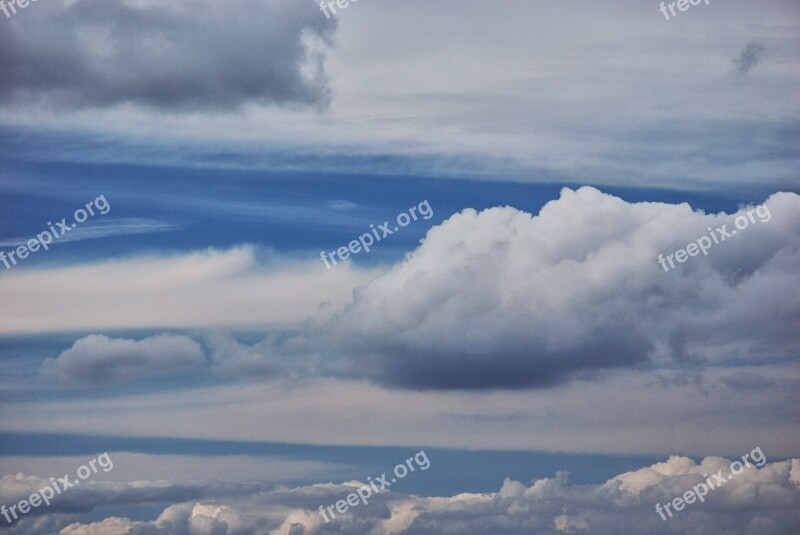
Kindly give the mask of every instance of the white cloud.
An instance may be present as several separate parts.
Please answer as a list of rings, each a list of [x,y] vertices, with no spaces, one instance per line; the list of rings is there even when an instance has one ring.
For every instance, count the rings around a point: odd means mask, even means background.
[[[67,526],[58,533],[61,535],[128,535],[136,523],[130,520],[116,517],[110,517],[90,525],[85,525],[77,523]]]
[[[560,199],[547,203],[536,216],[510,207],[488,209],[479,213],[468,208],[429,231],[421,246],[388,272],[355,291],[354,303],[332,321],[333,336],[342,354],[355,357],[347,373],[372,378],[389,385],[413,388],[495,388],[551,386],[575,376],[588,376],[609,367],[662,366],[688,361],[718,364],[735,360],[755,363],[774,358],[795,359],[800,351],[800,287],[800,195],[777,192],[766,202],[771,220],[765,212],[745,229],[666,273],[656,261],[660,253],[667,255],[708,234],[708,227],[734,229],[735,216],[745,216],[745,207],[735,214],[705,214],[684,204],[630,203],[586,186],[576,191],[563,189]]]

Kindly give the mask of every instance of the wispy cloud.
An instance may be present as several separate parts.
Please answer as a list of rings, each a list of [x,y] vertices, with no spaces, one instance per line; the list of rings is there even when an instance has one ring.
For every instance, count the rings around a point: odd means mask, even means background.
[[[127,235],[134,235],[167,232],[181,230],[185,226],[172,223],[142,218],[127,218],[114,221],[94,221],[75,227],[58,239],[56,243],[60,243]],[[26,243],[32,236],[30,237],[21,237],[0,239],[0,247],[13,247]]]

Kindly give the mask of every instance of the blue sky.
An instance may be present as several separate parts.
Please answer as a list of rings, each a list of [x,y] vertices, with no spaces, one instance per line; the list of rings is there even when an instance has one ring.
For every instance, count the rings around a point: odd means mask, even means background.
[[[701,3],[666,21],[655,2],[620,0],[609,5],[513,0],[489,7],[484,2],[362,1],[327,19],[314,2],[274,0],[199,1],[47,0],[0,20],[0,251],[7,253],[101,196],[111,206],[0,274],[0,505],[16,504],[40,484],[108,451],[116,465],[64,499],[1,528],[0,533],[271,533],[614,533],[628,528],[679,534],[714,524],[731,533],[788,533],[800,520],[800,453],[797,448],[800,332],[800,219],[798,66],[800,11],[794,1]],[[663,522],[651,509],[758,446],[771,464],[744,472],[689,515]],[[424,448],[432,467],[401,480],[392,491],[327,525],[315,511]],[[433,212],[328,269],[319,254],[334,251],[426,201]],[[724,225],[740,233],[666,272],[657,262]],[[759,205],[770,217],[745,215]]]

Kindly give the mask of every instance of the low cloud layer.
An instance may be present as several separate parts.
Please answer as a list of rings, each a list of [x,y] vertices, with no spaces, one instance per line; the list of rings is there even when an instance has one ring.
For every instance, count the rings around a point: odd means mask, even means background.
[[[733,222],[750,207],[733,214],[705,214],[685,204],[629,203],[586,186],[576,191],[566,189],[535,216],[511,207],[493,208],[479,213],[468,208],[430,231],[420,247],[386,274],[355,291],[354,304],[332,322],[332,336],[341,354],[352,360],[344,373],[365,376],[387,385],[418,389],[546,387],[609,368],[668,365],[675,362],[718,362],[798,357],[800,324],[800,195],[776,193],[745,228],[737,231]],[[724,225],[731,236],[711,248],[666,272],[657,261],[659,254],[671,254]]]
[[[5,100],[13,96],[22,101],[42,97],[61,106],[106,106],[129,102],[170,109],[235,108],[245,103],[323,105],[329,100],[328,80],[324,70],[324,47],[331,42],[336,23],[319,16],[318,8],[311,1],[277,2],[258,0],[230,0],[225,2],[182,0],[166,4],[152,1],[136,2],[125,0],[54,0],[31,5],[0,28],[0,95]]]
[[[114,339],[101,335],[91,335],[77,340],[70,349],[63,352],[55,359],[46,359],[42,369],[42,374],[47,377],[54,377],[64,383],[85,383],[100,384],[133,379],[148,375],[169,375],[184,370],[200,367],[206,362],[203,350],[199,343],[185,336],[161,334],[137,341],[130,339]]]
[[[337,502],[363,483],[323,484],[295,488],[257,489],[241,486],[239,494],[222,484],[188,486],[140,481],[128,484],[107,484],[101,493],[78,488],[62,498],[72,501],[69,509],[56,502],[40,516],[24,518],[13,530],[17,534],[41,533],[43,528],[64,535],[202,535],[209,534],[222,535],[267,533],[271,535],[313,535],[330,533],[360,535],[421,534],[483,535],[487,533],[526,534],[592,533],[597,534],[638,533],[705,533],[712,525],[716,533],[757,535],[791,533],[800,520],[800,459],[768,463],[768,451],[763,459],[731,478],[729,460],[718,457],[707,457],[698,464],[686,457],[672,456],[665,462],[617,476],[602,485],[571,485],[567,473],[525,484],[507,479],[497,492],[425,498],[384,491],[326,524],[318,512],[318,506]],[[64,512],[89,510],[103,504],[132,505],[166,500],[173,502],[153,522],[113,517],[86,524],[73,522]],[[719,472],[728,482],[708,492],[704,502],[695,502],[665,521],[655,512],[655,504],[672,500],[706,479],[702,474]],[[40,483],[33,478],[21,475],[0,479],[0,497],[7,501],[23,498]],[[432,471],[423,477],[435,477]]]

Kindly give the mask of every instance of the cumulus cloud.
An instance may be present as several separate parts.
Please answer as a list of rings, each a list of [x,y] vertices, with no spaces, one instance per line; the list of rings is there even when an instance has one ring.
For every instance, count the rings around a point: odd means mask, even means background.
[[[493,533],[516,534],[540,533],[545,534],[580,533],[606,534],[629,533],[702,533],[713,525],[716,533],[741,534],[790,533],[800,520],[799,460],[759,463],[762,467],[750,466],[718,488],[709,491],[704,502],[695,502],[665,521],[655,512],[655,504],[670,501],[704,479],[704,471],[726,470],[731,461],[718,457],[708,457],[697,463],[687,457],[671,456],[668,461],[615,477],[600,485],[571,485],[566,472],[527,484],[507,479],[497,492],[435,497],[417,497],[386,491],[371,497],[368,504],[360,504],[326,524],[318,513],[318,505],[333,503],[352,492],[357,482],[265,490],[232,496],[221,493],[218,498],[186,499],[169,506],[153,522],[111,517],[85,524],[58,517],[50,521],[61,526],[61,535],[95,534],[170,535],[232,534],[309,535],[336,533],[341,535],[440,534],[464,535]],[[96,503],[139,503],[150,491],[154,500],[169,494],[171,484],[139,482],[115,488],[104,495],[95,495]],[[31,527],[35,519],[28,518],[17,524],[16,533],[35,533]],[[210,486],[205,495],[215,495]]]
[[[117,505],[134,505],[160,503],[182,503],[190,501],[258,495],[271,487],[267,484],[214,482],[179,482],[162,480],[117,482],[90,479],[57,495],[47,507],[34,508],[14,522],[17,533],[43,533],[36,529],[42,525],[64,524],[73,514],[89,512],[100,506]],[[25,500],[38,491],[54,484],[47,478],[19,473],[0,477],[0,503],[10,504]],[[126,524],[127,520],[115,518],[102,521],[110,531]],[[80,526],[74,526],[75,533],[98,533],[91,531],[80,531]],[[169,507],[162,516],[170,511]],[[4,525],[6,520],[0,520]]]
[[[85,525],[77,523],[68,526],[60,531],[60,535],[128,535],[130,531],[135,525],[133,521],[126,519],[115,517],[110,517],[90,525]]]
[[[666,273],[657,261],[658,254],[670,254],[725,224],[730,232],[737,217],[746,217],[747,206],[735,214],[706,214],[685,204],[629,203],[586,186],[577,190],[563,189],[560,198],[545,205],[537,216],[507,206],[478,212],[468,208],[430,231],[419,248],[386,274],[355,290],[353,303],[331,323],[331,336],[340,352],[351,358],[343,373],[366,376],[388,385],[412,388],[503,388],[552,386],[575,376],[590,377],[601,369],[669,364],[674,361],[723,361],[729,357],[757,362],[764,358],[796,358],[800,343],[800,287],[800,195],[778,192],[767,200],[768,215],[755,216],[745,229]]]
[[[72,2],[57,0],[34,6],[0,28],[0,95],[5,100],[11,97],[28,100],[32,97],[43,96],[62,105],[79,106],[103,106],[131,102],[165,108],[234,108],[246,102],[313,105],[325,104],[329,98],[327,78],[324,71],[324,47],[331,44],[335,21],[321,17],[315,4],[309,1],[277,2],[258,0],[231,0],[224,2],[188,0],[166,3],[151,1],[137,2],[126,0],[79,0]]]
[[[42,372],[45,376],[54,377],[63,382],[103,384],[112,382],[132,380],[145,375],[168,375],[202,366],[206,363],[204,351],[198,342],[186,336],[162,334],[142,339],[138,341],[131,339],[111,338],[101,335],[91,335],[77,340],[70,349],[63,352],[55,359],[48,358],[43,365]]]

